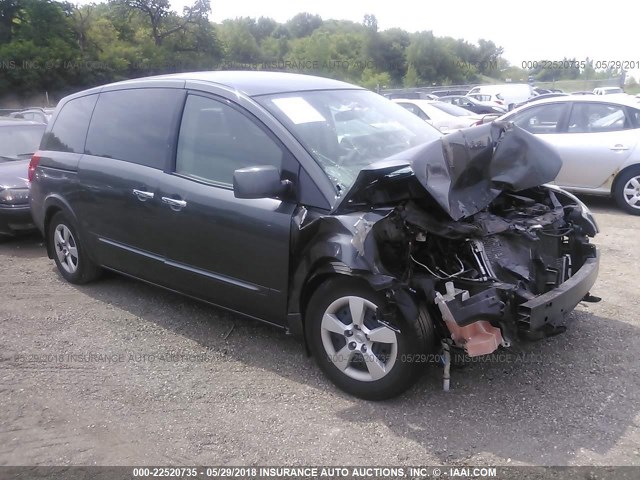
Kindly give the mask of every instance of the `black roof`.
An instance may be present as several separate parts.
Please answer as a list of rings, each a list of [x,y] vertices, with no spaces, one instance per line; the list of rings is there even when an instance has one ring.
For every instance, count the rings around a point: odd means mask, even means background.
[[[347,83],[331,79],[309,75],[280,72],[260,71],[207,71],[203,72],[196,72],[172,74],[131,80],[121,82],[117,84],[136,83],[146,80],[167,79],[203,81],[221,85],[238,90],[249,96],[255,96],[287,92],[321,90],[346,89],[362,89],[360,87]]]

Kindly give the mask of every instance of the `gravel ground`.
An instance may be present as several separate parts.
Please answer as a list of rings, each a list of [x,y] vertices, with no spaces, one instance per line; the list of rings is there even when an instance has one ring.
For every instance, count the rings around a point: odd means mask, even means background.
[[[63,282],[37,236],[0,244],[3,274],[0,278],[0,465],[143,465],[148,464],[257,465],[640,465],[640,296],[637,291],[639,218],[621,213],[609,200],[584,198],[596,213],[602,232],[597,238],[603,254],[600,276],[593,293],[604,298],[599,304],[581,304],[572,315],[573,322],[566,334],[527,345],[509,356],[503,355],[453,370],[452,392],[441,392],[441,370],[431,364],[416,387],[400,398],[382,403],[362,402],[335,389],[304,354],[303,344],[275,329],[120,276],[107,275],[99,282],[81,288]]]

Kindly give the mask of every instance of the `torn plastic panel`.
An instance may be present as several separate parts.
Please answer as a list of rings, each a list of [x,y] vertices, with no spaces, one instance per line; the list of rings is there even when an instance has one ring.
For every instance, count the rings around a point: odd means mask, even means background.
[[[517,192],[553,181],[561,168],[562,161],[553,148],[537,137],[516,126],[494,123],[460,130],[427,144],[409,150],[362,170],[353,185],[334,208],[334,213],[344,213],[350,208],[366,205],[382,204],[395,199],[391,187],[398,184],[397,180],[413,173],[419,183],[451,218],[456,220],[476,214],[485,208],[504,191]]]

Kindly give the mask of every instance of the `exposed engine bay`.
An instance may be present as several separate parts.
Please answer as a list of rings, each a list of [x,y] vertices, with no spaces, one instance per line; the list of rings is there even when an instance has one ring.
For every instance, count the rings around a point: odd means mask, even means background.
[[[571,202],[569,197],[561,197],[552,189],[540,187],[516,194],[502,193],[488,208],[462,221],[448,219],[420,201],[412,200],[398,207],[383,220],[373,226],[372,231],[379,249],[380,261],[394,276],[407,282],[414,290],[421,289],[427,302],[431,301],[437,306],[446,327],[457,345],[463,346],[470,356],[492,353],[500,345],[506,346],[516,340],[537,338],[564,331],[563,315],[576,305],[562,307],[561,318],[549,311],[544,317],[532,316],[520,308],[523,304],[560,287],[582,267],[586,259],[595,256],[595,250],[586,237],[596,232],[581,214],[581,207]]]

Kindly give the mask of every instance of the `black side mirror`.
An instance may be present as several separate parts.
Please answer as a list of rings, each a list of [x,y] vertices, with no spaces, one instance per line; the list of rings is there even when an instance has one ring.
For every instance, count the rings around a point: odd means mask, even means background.
[[[269,165],[262,165],[260,166],[247,167],[235,170],[233,178],[234,196],[237,198],[249,199],[270,198],[278,197],[285,194],[292,182],[286,180],[281,180],[280,172],[275,166]]]

